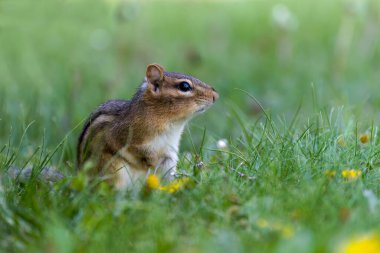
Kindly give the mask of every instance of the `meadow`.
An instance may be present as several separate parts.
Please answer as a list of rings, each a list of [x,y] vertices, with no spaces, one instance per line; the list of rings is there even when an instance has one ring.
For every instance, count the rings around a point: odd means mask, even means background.
[[[380,252],[380,139],[379,135],[380,83],[380,4],[377,0],[298,1],[294,0],[274,1],[212,1],[52,0],[26,1],[0,0],[0,252],[280,252],[324,253]],[[171,191],[148,185],[128,191],[117,192],[100,180],[90,181],[85,172],[78,172],[75,167],[76,141],[85,119],[96,106],[109,99],[129,99],[144,78],[146,64],[154,62],[162,64],[167,70],[191,74],[215,87],[221,95],[219,101],[208,111],[190,122],[182,138],[178,168],[183,176],[190,180],[182,188]],[[45,166],[56,168],[66,175],[63,181],[52,183],[37,179],[38,172]],[[26,181],[10,178],[7,172],[13,167],[33,167],[34,175]]]

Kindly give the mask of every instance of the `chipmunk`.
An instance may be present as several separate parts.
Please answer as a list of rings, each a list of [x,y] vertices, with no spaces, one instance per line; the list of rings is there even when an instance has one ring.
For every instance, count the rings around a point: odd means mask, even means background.
[[[219,96],[215,89],[194,77],[180,73],[166,72],[163,67],[158,64],[149,64],[146,69],[146,77],[131,100],[109,100],[98,107],[89,117],[83,128],[78,141],[77,152],[77,164],[79,169],[91,165],[93,173],[111,176],[111,182],[119,189],[127,187],[135,180],[148,173],[150,169],[162,175],[169,181],[174,178],[178,159],[178,147],[185,124],[194,116],[207,110],[217,100]]]

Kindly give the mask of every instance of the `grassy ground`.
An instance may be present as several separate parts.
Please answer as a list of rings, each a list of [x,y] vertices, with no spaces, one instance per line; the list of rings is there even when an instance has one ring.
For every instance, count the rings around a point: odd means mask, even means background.
[[[354,241],[356,236],[368,235],[358,252],[369,252],[368,246],[380,247],[380,214],[378,204],[380,172],[380,142],[378,129],[380,102],[380,31],[380,6],[377,0],[359,1],[236,1],[232,2],[130,1],[22,1],[0,0],[0,252],[339,252],[338,247]],[[158,61],[170,71],[190,73],[211,84],[220,92],[221,98],[213,108],[190,123],[182,141],[179,167],[182,173],[191,178],[191,183],[184,189],[174,193],[155,190],[149,193],[136,189],[130,192],[114,192],[101,182],[90,183],[84,174],[76,173],[74,163],[76,139],[84,119],[100,103],[111,98],[129,98],[143,78],[146,64]],[[36,171],[45,166],[55,166],[67,175],[65,181],[51,185],[32,179],[22,185],[4,176],[11,165],[22,167],[33,165]],[[216,144],[220,139],[228,139],[228,146],[223,148]],[[252,94],[264,107],[265,113],[260,111],[260,106],[247,94]]]

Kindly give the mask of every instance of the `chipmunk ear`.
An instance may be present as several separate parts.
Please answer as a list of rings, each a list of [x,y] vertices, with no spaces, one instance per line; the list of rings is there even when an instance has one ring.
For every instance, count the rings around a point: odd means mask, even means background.
[[[164,77],[164,68],[158,64],[150,64],[147,66],[146,75],[147,79],[149,83],[154,85],[158,85],[163,81]]]

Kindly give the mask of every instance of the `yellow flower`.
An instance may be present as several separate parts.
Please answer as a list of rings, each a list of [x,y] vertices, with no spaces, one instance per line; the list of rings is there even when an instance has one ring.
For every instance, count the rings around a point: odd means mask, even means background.
[[[292,226],[288,225],[284,226],[283,226],[280,231],[281,231],[281,233],[283,237],[288,239],[292,237],[293,237],[294,233],[294,228]]]
[[[160,187],[160,181],[158,177],[154,174],[150,174],[149,176],[148,174],[148,177],[146,181],[146,184],[149,189],[159,189]]]
[[[161,185],[160,190],[165,191],[171,193],[172,193],[176,192],[181,189],[189,182],[189,178],[180,178],[172,181],[167,185],[166,186],[162,186]]]
[[[370,139],[368,134],[361,134],[359,137],[359,139],[362,144],[364,144],[368,143],[369,139]]]
[[[327,170],[324,172],[325,176],[326,176],[331,178],[335,176],[336,175],[336,171],[334,170]]]
[[[346,169],[342,171],[342,176],[347,179],[352,180],[356,179],[360,177],[362,173],[360,170],[348,169]]]
[[[337,144],[341,147],[346,147],[346,142],[343,136],[339,136],[337,139]]]
[[[259,228],[263,229],[267,229],[274,232],[278,233],[284,237],[286,239],[287,239],[291,238],[294,234],[294,229],[291,225],[287,225],[282,223],[269,223],[267,220],[260,218],[256,220],[256,224]]]
[[[380,251],[380,238],[378,234],[374,234],[373,233],[369,234],[358,237],[352,239],[346,243],[339,249],[338,253],[379,253]]]
[[[267,220],[263,219],[258,219],[256,222],[257,226],[261,228],[265,228],[269,227],[269,224]]]
[[[172,181],[169,184],[165,185],[161,185],[159,178],[155,174],[151,174],[147,177],[146,184],[146,185],[148,189],[153,189],[163,191],[170,193],[172,193],[176,192],[181,189],[189,182],[189,178],[184,178],[176,179]]]

